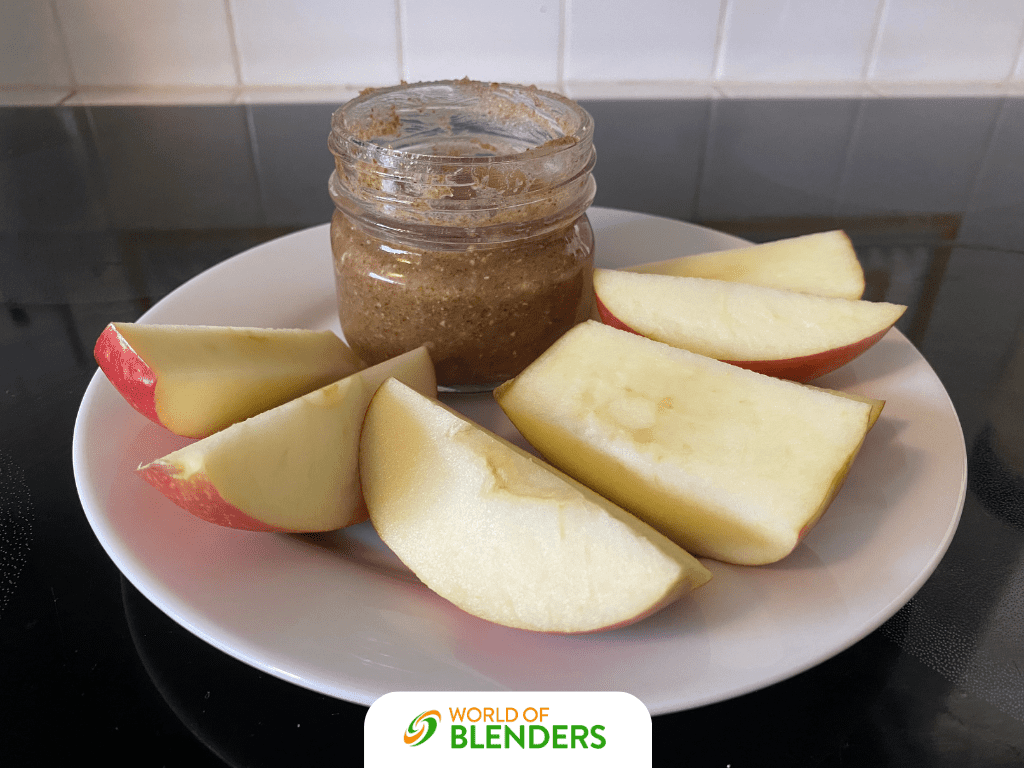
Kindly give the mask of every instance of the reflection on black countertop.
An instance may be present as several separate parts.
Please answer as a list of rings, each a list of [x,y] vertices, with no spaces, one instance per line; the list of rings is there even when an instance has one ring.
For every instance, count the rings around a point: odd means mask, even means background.
[[[689,766],[1019,766],[1024,760],[1024,98],[588,102],[596,123],[598,204],[694,221],[760,241],[841,226],[851,234],[868,277],[867,298],[909,304],[899,325],[939,374],[960,416],[969,453],[969,487],[960,527],[944,560],[918,594],[879,630],[827,662],[768,689],[697,710],[654,718],[656,763]],[[91,345],[107,321],[134,319],[171,290],[210,266],[257,243],[329,219],[327,136],[332,104],[301,105],[33,108],[0,108],[0,319],[2,398],[0,413],[0,650],[5,661],[0,681],[0,764],[65,764],[95,755],[114,765],[344,765],[360,759],[363,708],[283,683],[225,656],[173,623],[122,578],[91,533],[78,500],[70,461],[71,431],[79,401],[94,370]]]

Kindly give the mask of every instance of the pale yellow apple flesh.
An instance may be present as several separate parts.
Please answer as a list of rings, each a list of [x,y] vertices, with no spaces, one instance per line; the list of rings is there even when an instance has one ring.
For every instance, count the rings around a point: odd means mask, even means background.
[[[765,376],[588,320],[567,333],[525,371],[495,391],[496,400],[525,438],[551,463],[633,513],[694,554],[737,564],[754,565],[774,562],[789,554],[834,498],[882,404]]]
[[[382,381],[394,376],[427,395],[437,395],[433,366],[425,348],[419,348],[352,375],[234,425],[138,468],[139,475],[181,507],[209,522],[247,530],[310,531],[334,530],[367,519],[358,476],[358,452],[359,434],[367,404]]]
[[[860,300],[865,288],[864,272],[849,238],[841,229],[779,240],[747,247],[680,257],[630,267],[629,271],[724,280],[751,284],[818,295]]]
[[[906,309],[904,305],[818,296],[726,281],[598,269],[594,273],[594,287],[599,315],[605,323],[687,350],[782,378],[806,382],[832,371],[856,358],[884,336]]]
[[[363,488],[371,519],[381,538],[427,587],[469,613],[498,624],[529,630],[565,633],[589,632],[635,622],[709,580],[710,574],[702,564],[646,524],[536,458],[441,404],[391,379],[381,386],[368,408],[361,438],[360,464]]]
[[[339,337],[329,331],[119,323],[110,323],[98,339],[94,352],[97,362],[111,383],[136,410],[175,434],[199,439],[366,367]]]

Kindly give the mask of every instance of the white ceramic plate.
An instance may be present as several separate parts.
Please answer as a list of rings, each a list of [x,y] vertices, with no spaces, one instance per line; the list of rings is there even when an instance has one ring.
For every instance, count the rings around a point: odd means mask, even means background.
[[[904,336],[895,329],[865,355],[819,383],[888,400],[833,507],[792,555],[771,567],[745,568],[709,562],[715,578],[698,592],[637,625],[589,636],[555,636],[501,628],[463,613],[424,588],[381,543],[368,523],[335,534],[307,536],[239,532],[207,524],[177,508],[134,475],[133,468],[184,444],[132,410],[99,372],[90,383],[77,418],[73,449],[74,470],[84,510],[99,541],[124,575],[152,602],[192,633],[251,666],[318,692],[367,705],[386,692],[398,690],[619,690],[637,695],[654,715],[690,708],[737,696],[792,676],[840,652],[882,624],[916,592],[938,564],[958,524],[966,486],[966,453],[958,418],[936,374]],[[234,257],[189,281],[145,313],[146,322],[322,328],[338,330],[326,224],[275,240]],[[599,264],[615,266],[734,246],[743,241],[695,226],[621,211],[593,209],[591,219],[598,237]],[[449,396],[446,401],[493,430],[525,446],[489,395]]]

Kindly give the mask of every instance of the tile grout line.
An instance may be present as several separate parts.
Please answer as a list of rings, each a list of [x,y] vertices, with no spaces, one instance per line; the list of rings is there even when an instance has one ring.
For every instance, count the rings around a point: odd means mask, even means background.
[[[60,42],[61,52],[64,62],[67,67],[68,74],[70,81],[67,86],[70,92],[63,97],[60,101],[61,104],[75,95],[79,89],[78,80],[74,68],[69,48],[68,40],[64,25],[57,9],[56,0],[49,0],[48,5],[52,16],[55,29]]]
[[[405,16],[403,0],[395,0],[394,9],[395,9],[396,41],[397,74],[400,81],[405,81],[410,78],[406,69],[405,42],[405,30],[406,24],[402,22]]]
[[[637,97],[659,100],[706,98],[726,100],[740,98],[966,98],[1024,98],[1024,86],[1013,82],[935,82],[901,81],[880,86],[858,81],[839,83],[842,89],[829,91],[827,83],[800,82],[790,83],[737,83],[722,81],[608,81],[583,83],[590,88],[586,98],[598,100],[624,98],[621,87],[626,84],[642,89],[646,84],[653,89],[648,95]],[[52,105],[74,100],[80,105],[124,104],[206,104],[247,103],[246,96],[266,90],[289,90],[308,94],[295,103],[335,100],[338,90],[356,92],[373,84],[349,84],[324,86],[286,86],[263,89],[257,86],[133,86],[86,87],[25,85],[0,87],[0,104],[5,104],[4,93],[59,91],[59,94],[38,103]],[[581,83],[563,80],[560,87],[572,89]],[[924,92],[913,88],[915,84],[928,86]]]
[[[725,50],[728,25],[732,12],[732,0],[722,0],[720,7],[716,35],[711,74],[711,82],[715,83],[723,79],[725,63]]]
[[[568,22],[571,15],[571,4],[572,0],[560,0],[559,5],[559,25],[558,48],[556,62],[556,89],[565,94],[565,60],[569,39],[568,41],[569,33]]]
[[[243,107],[246,123],[246,130],[249,143],[249,158],[250,164],[258,190],[258,212],[265,223],[268,216],[268,210],[266,191],[263,178],[259,147],[256,132],[252,104],[245,103]],[[245,90],[243,83],[240,50],[238,42],[238,33],[231,5],[233,0],[224,0],[224,8],[229,31],[229,43],[235,75],[235,95],[231,102],[237,103],[243,100],[243,94]]]
[[[1020,71],[1024,74],[1024,24],[1022,24],[1018,44],[1018,51],[1004,82],[1009,85],[1013,83],[1016,72]]]
[[[889,0],[879,0],[873,25],[871,42],[862,72],[862,79],[869,87],[874,77],[880,52],[882,35],[887,21],[889,6]]]
[[[240,57],[240,52],[237,37],[237,30],[231,6],[232,0],[223,0],[225,13],[229,32],[229,46],[231,54],[235,77],[235,85],[240,91],[243,87],[242,72]]]

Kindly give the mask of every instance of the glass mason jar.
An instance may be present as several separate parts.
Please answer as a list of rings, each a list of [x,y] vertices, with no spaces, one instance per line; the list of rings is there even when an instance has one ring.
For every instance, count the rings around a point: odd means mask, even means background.
[[[348,344],[369,365],[425,344],[432,355],[441,388],[450,391],[485,391],[516,375],[573,325],[590,316],[592,305],[593,233],[585,213],[595,196],[593,122],[587,111],[569,99],[531,87],[461,80],[408,84],[365,92],[333,113],[329,146],[336,162],[328,187],[336,209],[330,227],[340,322]]]

